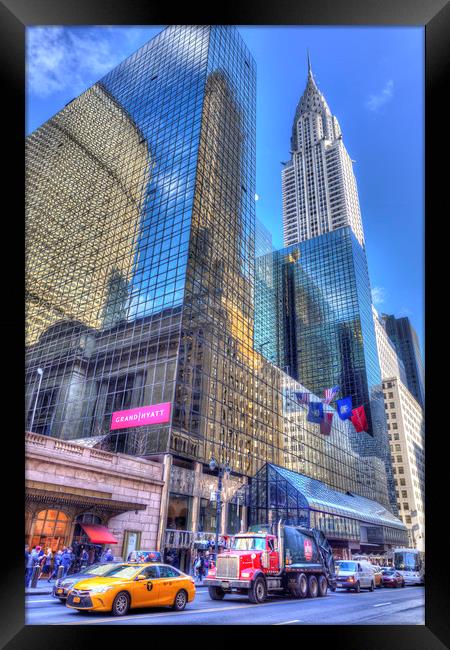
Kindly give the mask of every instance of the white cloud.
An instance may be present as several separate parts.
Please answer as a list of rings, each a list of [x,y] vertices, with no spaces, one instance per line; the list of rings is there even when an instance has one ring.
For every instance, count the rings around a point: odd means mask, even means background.
[[[372,111],[377,111],[380,107],[384,105],[392,99],[394,92],[394,83],[392,79],[388,80],[384,87],[378,94],[372,95],[368,99],[365,104],[368,109]]]
[[[372,301],[375,306],[380,305],[384,303],[387,295],[386,290],[382,287],[374,287],[372,290]]]
[[[39,97],[46,97],[54,93],[70,89],[75,97],[100,78],[106,74],[133,51],[133,45],[142,34],[141,30],[127,29],[113,27],[93,28],[40,26],[27,28],[27,80],[28,92]]]

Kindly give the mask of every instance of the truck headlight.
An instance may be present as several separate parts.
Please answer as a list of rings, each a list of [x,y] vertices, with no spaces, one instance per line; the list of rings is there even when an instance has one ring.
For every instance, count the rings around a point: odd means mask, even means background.
[[[243,571],[241,575],[243,576],[241,577],[247,578],[251,576],[251,571]]]

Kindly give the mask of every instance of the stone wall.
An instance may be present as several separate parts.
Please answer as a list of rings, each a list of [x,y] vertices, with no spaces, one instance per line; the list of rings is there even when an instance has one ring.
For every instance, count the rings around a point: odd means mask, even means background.
[[[163,464],[126,455],[112,453],[63,440],[26,433],[26,506],[28,519],[27,534],[32,535],[35,517],[40,510],[48,508],[58,508],[68,514],[72,522],[72,535],[76,516],[85,512],[96,512],[119,543],[113,547],[115,555],[122,555],[125,530],[141,532],[140,548],[156,549],[163,478]]]

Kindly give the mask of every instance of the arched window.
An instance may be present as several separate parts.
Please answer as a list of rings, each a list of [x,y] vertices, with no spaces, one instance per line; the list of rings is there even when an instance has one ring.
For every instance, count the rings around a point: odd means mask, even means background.
[[[81,544],[86,545],[90,543],[90,539],[80,524],[101,524],[101,518],[93,513],[84,513],[77,516],[73,539],[73,544]]]
[[[69,517],[63,511],[49,509],[40,511],[37,516],[31,538],[30,545],[33,546],[39,545],[46,550],[49,546],[53,552],[68,544],[67,536],[69,531]]]

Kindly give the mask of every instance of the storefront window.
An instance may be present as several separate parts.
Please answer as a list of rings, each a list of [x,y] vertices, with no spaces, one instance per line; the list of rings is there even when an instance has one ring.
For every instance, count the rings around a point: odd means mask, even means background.
[[[230,503],[228,505],[228,517],[227,532],[230,534],[237,534],[240,530],[240,512],[241,510],[238,504]]]
[[[57,510],[43,510],[38,513],[32,534],[30,545],[32,546],[39,545],[46,549],[49,547],[54,551],[58,550],[68,543],[67,539],[69,518],[65,513]]]
[[[207,499],[201,498],[200,503],[199,521],[198,530],[201,531],[214,532],[216,527],[216,517],[217,505],[215,501],[211,501]]]
[[[184,495],[170,493],[169,498],[167,524],[167,529],[184,530],[189,530],[190,526],[191,497]]]

